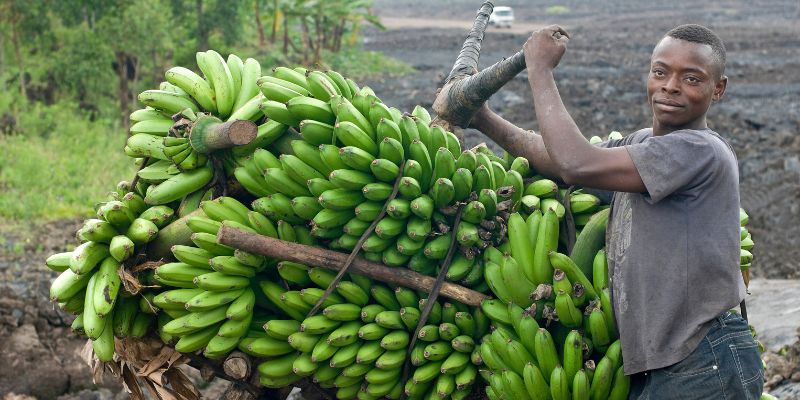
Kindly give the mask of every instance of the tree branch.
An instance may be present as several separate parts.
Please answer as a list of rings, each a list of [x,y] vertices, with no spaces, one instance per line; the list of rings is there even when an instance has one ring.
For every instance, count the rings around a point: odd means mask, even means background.
[[[218,243],[249,252],[282,260],[292,261],[306,265],[315,266],[339,271],[349,255],[333,251],[284,241],[232,228],[223,224],[218,233],[217,238]],[[436,282],[435,278],[423,275],[405,268],[392,268],[379,263],[372,262],[357,256],[350,267],[351,271],[383,282],[400,285],[410,288],[430,292]],[[445,282],[441,287],[441,295],[458,301],[466,305],[479,306],[481,301],[489,296],[451,283]]]
[[[489,17],[493,10],[493,4],[489,1],[485,1],[479,9],[476,18],[451,71],[446,80],[445,85],[455,80],[471,75],[477,70],[478,62],[480,56],[481,46],[485,31],[488,24]]]

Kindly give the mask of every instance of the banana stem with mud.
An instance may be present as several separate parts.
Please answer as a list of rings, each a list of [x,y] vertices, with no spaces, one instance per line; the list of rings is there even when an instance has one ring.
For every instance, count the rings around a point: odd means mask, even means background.
[[[523,51],[521,51],[479,72],[477,68],[480,54],[482,41],[493,6],[491,2],[485,1],[479,10],[473,26],[451,71],[433,104],[433,109],[437,115],[431,125],[437,124],[455,133],[459,138],[460,142],[464,143],[463,133],[460,128],[465,128],[478,108],[491,96],[526,67]]]
[[[190,136],[190,143],[193,148],[200,153],[207,154],[217,150],[245,145],[253,141],[257,134],[257,127],[255,123],[245,120],[234,120],[224,122],[215,117],[209,116],[200,116],[193,124]]]

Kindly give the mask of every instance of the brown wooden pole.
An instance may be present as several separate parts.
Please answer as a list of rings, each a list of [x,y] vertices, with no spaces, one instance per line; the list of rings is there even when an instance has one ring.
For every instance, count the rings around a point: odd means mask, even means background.
[[[482,42],[488,24],[489,18],[493,11],[493,5],[491,1],[485,1],[478,10],[475,20],[472,27],[452,68],[445,82],[449,83],[455,80],[471,75],[477,71]]]
[[[285,241],[232,228],[223,224],[217,235],[218,243],[249,252],[273,258],[339,271],[347,259],[349,255],[329,250]],[[380,263],[372,262],[361,257],[356,257],[350,268],[352,272],[387,283],[399,285],[417,290],[430,292],[436,282],[435,278],[423,275],[406,268],[392,268]],[[467,305],[479,306],[481,301],[490,297],[480,293],[446,281],[441,287],[440,294],[445,297],[455,300]]]

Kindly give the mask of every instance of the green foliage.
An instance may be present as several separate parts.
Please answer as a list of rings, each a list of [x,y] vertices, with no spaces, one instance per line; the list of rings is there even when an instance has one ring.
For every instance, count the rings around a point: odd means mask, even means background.
[[[369,24],[382,28],[377,16],[371,14],[372,0],[251,0],[240,2],[216,0],[0,0],[0,130],[9,119],[15,122],[12,134],[0,134],[0,226],[88,215],[92,204],[102,200],[118,181],[133,178],[132,162],[121,152],[126,138],[124,125],[129,112],[141,107],[135,100],[139,92],[157,86],[164,78],[164,71],[176,64],[196,70],[195,54],[198,50],[215,49],[225,56],[232,52],[259,60],[265,74],[274,66],[303,64],[335,69],[356,80],[384,75],[399,75],[411,71],[410,67],[381,53],[364,51],[357,46],[361,26]],[[283,27],[288,27],[285,44]]]
[[[548,6],[544,11],[548,14],[557,14],[555,15],[568,13],[571,11],[568,7],[561,5],[555,5],[551,6]]]
[[[79,111],[74,103],[64,101],[48,106],[41,103],[24,104],[19,107],[15,133],[11,135],[0,135],[0,197],[0,220],[0,224],[33,220],[44,221],[90,214],[94,203],[103,199],[105,194],[113,189],[118,181],[131,178],[134,172],[131,161],[121,151],[126,137],[121,128],[110,128],[107,120],[91,121]],[[0,100],[0,115],[8,112],[9,95],[5,94]]]
[[[56,82],[77,99],[83,101],[87,100],[94,103],[100,102],[108,98],[108,94],[113,92],[114,74],[113,70],[108,67],[114,60],[111,48],[105,40],[94,34],[84,26],[76,28],[62,28],[58,29],[62,41],[62,47],[55,52],[52,59],[53,65],[51,66]],[[98,96],[107,98],[97,99]]]
[[[399,60],[385,56],[382,52],[366,51],[356,48],[348,48],[338,52],[326,54],[327,63],[331,69],[341,72],[348,77],[358,80],[380,76],[400,76],[412,72],[413,68]]]

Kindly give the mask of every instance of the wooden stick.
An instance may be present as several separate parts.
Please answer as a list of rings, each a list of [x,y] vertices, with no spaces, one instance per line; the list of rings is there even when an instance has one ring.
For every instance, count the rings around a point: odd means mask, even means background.
[[[218,243],[249,252],[269,257],[339,271],[349,255],[329,250],[288,242],[232,228],[223,224],[218,233],[217,238]],[[392,268],[380,263],[373,262],[357,256],[350,267],[350,271],[381,281],[427,292],[431,291],[435,283],[435,278],[423,275],[406,268]],[[458,301],[466,305],[479,306],[481,301],[490,297],[481,293],[445,281],[441,288],[441,295]]]
[[[252,363],[249,356],[239,351],[234,351],[226,358],[222,365],[224,372],[231,377],[238,380],[244,380],[249,377],[252,369]]]

